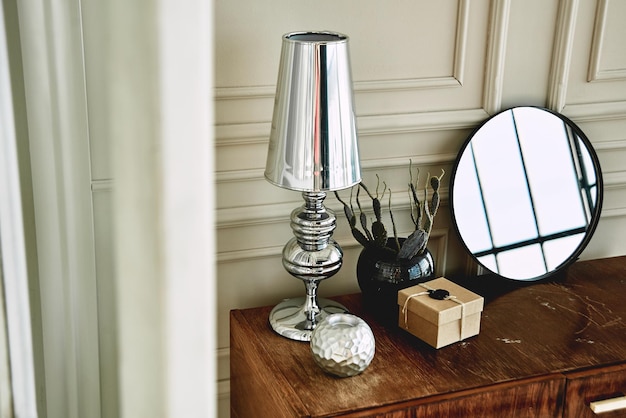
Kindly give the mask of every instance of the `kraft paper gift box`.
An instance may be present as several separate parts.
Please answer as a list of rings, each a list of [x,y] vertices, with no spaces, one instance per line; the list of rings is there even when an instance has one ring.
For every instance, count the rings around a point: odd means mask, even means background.
[[[399,317],[399,326],[437,349],[479,334],[481,315],[484,304],[484,298],[442,277],[404,289],[398,292]]]

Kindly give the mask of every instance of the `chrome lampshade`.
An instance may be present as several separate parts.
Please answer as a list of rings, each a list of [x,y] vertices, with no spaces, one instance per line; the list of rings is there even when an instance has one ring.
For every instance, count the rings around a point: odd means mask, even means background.
[[[309,341],[316,326],[326,315],[347,311],[344,307],[330,300],[318,299],[317,290],[319,282],[337,273],[342,265],[342,250],[332,237],[336,222],[334,214],[323,206],[326,192],[348,188],[360,182],[361,177],[347,35],[327,32],[301,32],[284,35],[265,175],[266,179],[273,184],[288,189],[302,192],[305,204],[291,213],[291,226],[295,235],[283,249],[283,266],[291,274],[305,283],[306,297],[284,300],[270,312],[270,323],[276,332],[290,339]]]
[[[273,184],[287,189],[303,191],[329,191],[349,188],[361,180],[355,115],[353,107],[353,95],[347,36],[339,34],[322,32],[314,33],[290,33],[283,37],[283,41],[265,177]]]

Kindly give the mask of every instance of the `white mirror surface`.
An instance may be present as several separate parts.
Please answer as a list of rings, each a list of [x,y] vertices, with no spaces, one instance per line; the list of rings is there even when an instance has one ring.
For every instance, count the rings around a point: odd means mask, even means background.
[[[537,107],[517,107],[502,112],[489,119],[474,132],[462,149],[456,163],[451,186],[451,208],[456,227],[465,246],[481,265],[490,271],[504,277],[517,280],[536,280],[545,278],[564,267],[577,257],[589,240],[598,221],[602,198],[602,178],[597,157],[589,141],[575,124],[561,115]]]

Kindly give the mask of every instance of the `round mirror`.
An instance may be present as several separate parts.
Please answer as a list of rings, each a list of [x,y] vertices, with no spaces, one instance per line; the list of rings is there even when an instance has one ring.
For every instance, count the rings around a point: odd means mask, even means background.
[[[526,281],[544,279],[567,266],[577,258],[589,241],[599,219],[603,195],[601,171],[598,159],[589,140],[575,124],[565,117],[548,110],[534,107],[516,107],[502,112],[490,118],[474,131],[461,150],[455,164],[450,187],[450,205],[455,226],[465,247],[484,268],[502,277]]]

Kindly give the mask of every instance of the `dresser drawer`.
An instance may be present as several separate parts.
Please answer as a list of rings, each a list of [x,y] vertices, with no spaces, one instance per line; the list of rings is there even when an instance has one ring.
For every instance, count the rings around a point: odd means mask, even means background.
[[[608,367],[599,369],[573,373],[567,375],[565,408],[564,413],[565,418],[599,417],[606,418],[626,417],[626,408],[621,408],[617,410],[599,413],[593,413],[591,403],[604,400],[618,400],[626,395],[626,364]],[[615,401],[614,404],[623,403]]]
[[[340,416],[354,418],[409,418],[451,417],[512,418],[540,418],[561,417],[562,409],[562,396],[565,384],[565,380],[562,375],[556,374],[521,381],[511,382],[421,399],[402,404],[391,405],[374,409],[346,414]]]

